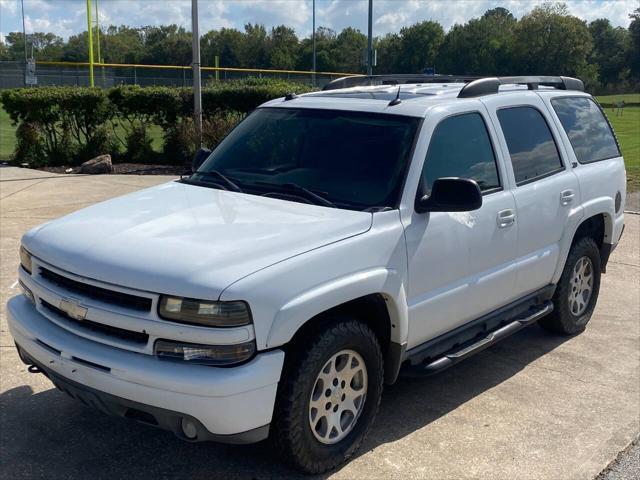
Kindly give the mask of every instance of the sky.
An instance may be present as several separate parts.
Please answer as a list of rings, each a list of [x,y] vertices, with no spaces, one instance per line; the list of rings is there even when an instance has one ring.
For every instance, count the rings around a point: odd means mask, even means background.
[[[518,18],[529,11],[543,0],[374,0],[374,35],[379,36],[389,32],[397,32],[404,26],[423,20],[437,20],[447,30],[453,25],[481,15],[488,9],[500,6],[507,8]],[[312,29],[312,0],[199,0],[200,32],[223,27],[233,27],[242,30],[245,23],[260,23],[268,27],[284,24],[294,28],[299,36],[308,36]],[[190,30],[191,20],[191,0],[99,0],[99,13],[101,26],[112,24],[134,26],[155,25],[176,23]],[[87,28],[86,11],[86,0],[24,0],[25,20],[27,33],[36,31],[53,32],[65,39]],[[348,26],[356,27],[366,34],[368,0],[316,0],[316,24],[339,31]],[[638,0],[566,0],[571,13],[587,21],[599,18],[608,18],[614,26],[628,27],[630,21],[628,16],[639,4]],[[22,30],[21,0],[0,0],[0,37],[10,32]]]

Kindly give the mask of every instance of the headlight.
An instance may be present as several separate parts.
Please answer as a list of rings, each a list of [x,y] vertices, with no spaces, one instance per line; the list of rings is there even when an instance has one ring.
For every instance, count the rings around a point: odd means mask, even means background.
[[[20,262],[23,268],[30,274],[31,274],[32,270],[32,258],[30,253],[22,246],[20,246]]]
[[[160,300],[159,309],[159,314],[162,318],[182,323],[214,327],[233,327],[247,325],[251,323],[251,314],[247,303],[240,301],[221,302],[200,300],[186,298],[166,296],[162,296]]]
[[[159,340],[155,342],[154,354],[160,358],[183,361],[198,364],[218,366],[224,366],[242,362],[252,357],[255,351],[255,342],[253,341],[241,344],[231,345],[218,345],[214,346],[171,341],[165,340]]]

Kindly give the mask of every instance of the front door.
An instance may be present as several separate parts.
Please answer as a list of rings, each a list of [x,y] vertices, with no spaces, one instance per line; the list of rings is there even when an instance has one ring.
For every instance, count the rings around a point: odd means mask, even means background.
[[[430,137],[417,195],[428,194],[436,178],[449,177],[471,178],[477,181],[483,193],[483,206],[477,211],[452,213],[434,212],[421,214],[414,212],[404,218],[408,255],[409,349],[508,303],[513,297],[516,274],[515,263],[517,232],[514,198],[504,181],[503,167],[495,148],[496,138],[483,105],[478,101],[478,109],[471,111],[455,106],[428,117],[431,128],[422,134]]]

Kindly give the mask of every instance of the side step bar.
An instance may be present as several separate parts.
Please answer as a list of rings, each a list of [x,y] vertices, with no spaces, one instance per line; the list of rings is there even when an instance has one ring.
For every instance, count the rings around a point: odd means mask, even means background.
[[[517,319],[490,333],[485,337],[457,350],[453,350],[434,360],[427,363],[408,367],[402,370],[403,376],[428,376],[438,373],[463,360],[487,348],[520,330],[525,327],[534,323],[551,312],[553,309],[553,304],[549,301],[526,317]]]

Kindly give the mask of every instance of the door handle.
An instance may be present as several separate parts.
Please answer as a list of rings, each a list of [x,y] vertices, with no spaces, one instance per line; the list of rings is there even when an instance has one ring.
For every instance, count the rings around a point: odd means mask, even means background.
[[[515,223],[515,214],[514,210],[510,209],[504,209],[506,210],[499,211],[497,215],[497,223],[499,228],[505,228],[510,226]]]
[[[568,190],[563,190],[561,193],[561,204],[563,205],[567,205],[573,202],[575,195],[574,191],[570,189],[566,189]]]

